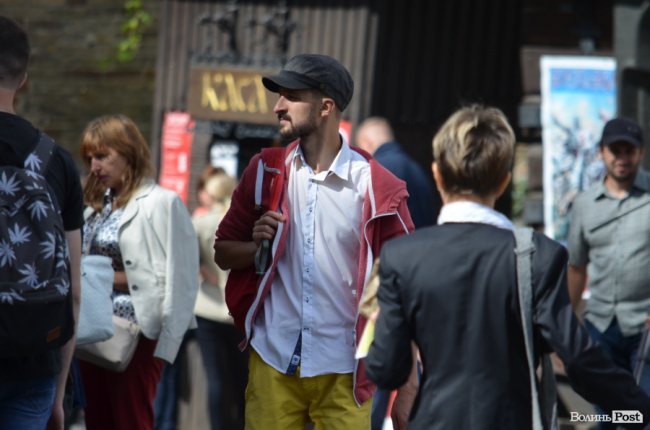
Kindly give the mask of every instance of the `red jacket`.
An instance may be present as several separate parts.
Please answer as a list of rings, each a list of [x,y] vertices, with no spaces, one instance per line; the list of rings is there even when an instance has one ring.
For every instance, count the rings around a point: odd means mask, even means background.
[[[360,247],[359,270],[357,280],[357,308],[362,295],[363,289],[370,275],[374,258],[378,257],[380,249],[384,242],[390,239],[413,231],[414,227],[406,203],[408,195],[405,184],[377,162],[367,153],[355,147],[350,148],[369,160],[371,177],[364,201],[362,220],[365,246]],[[220,224],[216,233],[216,240],[252,241],[252,230],[255,221],[268,210],[273,175],[277,174],[271,169],[264,169],[260,154],[256,154],[252,159],[242,175],[239,185],[233,194],[231,207]],[[272,256],[270,266],[263,275],[257,275],[253,265],[243,269],[231,270],[226,287],[226,302],[238,328],[245,332],[246,337],[241,346],[245,348],[252,336],[252,324],[270,291],[277,263],[284,250],[287,236],[288,223],[280,223],[272,244]],[[366,378],[364,366],[356,364],[354,392],[355,398],[359,405],[371,397],[375,386]],[[280,211],[287,216],[290,212],[285,196],[292,154],[299,142],[295,141],[284,150],[285,173],[284,188],[280,197]],[[357,343],[365,327],[366,319],[358,313],[355,331]],[[258,195],[261,187],[261,204],[256,204],[256,182]],[[259,184],[258,173],[263,174],[263,181]]]

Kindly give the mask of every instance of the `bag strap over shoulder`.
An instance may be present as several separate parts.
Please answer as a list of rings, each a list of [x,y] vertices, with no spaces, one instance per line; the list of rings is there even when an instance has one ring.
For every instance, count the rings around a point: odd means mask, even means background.
[[[546,423],[550,429],[557,429],[556,388],[552,366],[549,355],[542,356],[541,403],[537,387],[537,383],[533,345],[532,290],[532,256],[535,251],[535,247],[532,240],[534,231],[528,227],[516,227],[514,231],[518,291],[522,324],[528,364],[531,389],[533,430],[543,430]],[[542,417],[542,406],[545,411]]]
[[[24,167],[29,170],[44,176],[51,160],[55,147],[54,141],[45,133],[41,132],[39,137],[39,141],[34,150],[24,161]]]
[[[273,174],[270,186],[271,193],[269,201],[269,210],[277,210],[279,206],[279,200],[284,183],[285,162],[285,148],[272,147],[274,148],[263,148],[260,154],[260,158],[258,162],[255,186],[255,206],[260,207],[262,203],[262,193],[265,176],[265,172]]]
[[[269,186],[270,192],[268,209],[274,211],[278,210],[284,184],[285,174],[285,148],[272,147],[262,149],[258,163],[256,176],[254,197],[256,207],[261,207],[263,198],[263,187],[265,178],[269,176],[264,173],[272,173]],[[270,243],[267,239],[260,243],[255,256],[255,261],[256,273],[261,275],[265,273],[270,251]]]

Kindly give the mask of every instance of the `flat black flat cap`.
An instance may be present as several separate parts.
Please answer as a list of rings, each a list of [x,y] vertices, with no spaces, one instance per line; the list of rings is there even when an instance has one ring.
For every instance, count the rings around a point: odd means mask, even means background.
[[[353,95],[354,85],[351,75],[346,68],[333,58],[325,55],[315,54],[300,54],[291,58],[277,75],[261,78],[264,85],[269,91],[277,93],[280,88],[296,90],[305,89],[317,89],[327,96],[333,99],[337,107],[342,111],[347,107]]]

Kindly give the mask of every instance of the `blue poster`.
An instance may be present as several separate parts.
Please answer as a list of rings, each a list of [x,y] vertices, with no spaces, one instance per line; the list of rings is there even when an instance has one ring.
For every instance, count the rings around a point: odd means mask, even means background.
[[[600,159],[598,147],[600,136],[605,122],[616,115],[616,64],[614,59],[603,57],[569,57],[543,56],[541,60],[542,98],[542,127],[544,186],[544,211],[545,233],[550,237],[563,243],[567,240],[569,221],[568,212],[575,195],[603,179],[604,167]]]

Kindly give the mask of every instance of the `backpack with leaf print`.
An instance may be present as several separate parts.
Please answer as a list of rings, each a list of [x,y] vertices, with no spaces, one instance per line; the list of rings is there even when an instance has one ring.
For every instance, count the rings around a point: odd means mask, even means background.
[[[44,176],[55,147],[54,141],[42,132],[39,141],[34,151],[25,159],[23,167],[0,165],[0,357],[36,355],[61,346],[72,336],[74,326],[73,322],[69,275],[67,246],[62,219],[57,200]]]

